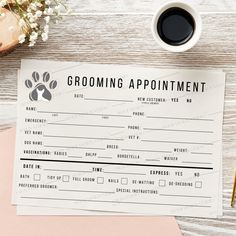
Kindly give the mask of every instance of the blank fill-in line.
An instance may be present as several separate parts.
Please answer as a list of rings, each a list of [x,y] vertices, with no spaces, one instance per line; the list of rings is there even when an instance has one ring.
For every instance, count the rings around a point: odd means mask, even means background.
[[[162,119],[166,119],[181,120],[186,120],[201,121],[214,121],[214,119],[208,119],[194,118],[180,117],[168,117],[154,116],[147,116],[147,118],[151,118]]]
[[[213,153],[199,152],[191,152],[191,154],[204,155],[212,155]]]
[[[101,148],[87,147],[80,147],[66,146],[58,146],[48,145],[44,145],[44,147],[55,148],[66,148],[70,149],[68,148],[75,149],[84,149],[99,150],[105,150],[105,148]]]
[[[70,158],[76,158],[80,159],[84,157],[80,156],[67,156]]]
[[[126,166],[139,166],[148,167],[152,167],[163,168],[161,167],[168,168],[175,168],[192,169],[204,169],[213,170],[213,168],[212,167],[208,167],[190,166],[184,166],[166,165],[149,164],[129,163],[120,163],[106,162],[88,161],[81,161],[63,160],[45,159],[26,158],[20,158],[21,161],[30,161],[43,162],[47,162],[70,163],[87,164],[91,164],[96,165],[94,164],[101,165],[107,165]]]
[[[121,151],[127,151],[142,152],[146,152],[161,153],[173,153],[171,151],[167,151],[155,150],[147,150],[133,149],[121,149]]]
[[[181,163],[187,163],[200,164],[211,164],[213,163],[205,162],[200,162],[188,161],[184,161]]]
[[[158,205],[173,206],[190,207],[200,207],[209,208],[212,206],[208,205],[199,205],[193,204],[195,205],[179,204],[161,203],[142,202],[138,202],[120,201],[113,201],[101,200],[83,199],[58,198],[54,198],[40,197],[22,196],[21,198],[24,199],[29,199],[42,200],[46,200],[63,201],[75,201],[82,202],[95,202],[108,203],[125,204],[143,205]]]
[[[82,190],[68,189],[59,189],[59,191],[74,192],[89,193],[96,193],[109,194],[113,194],[116,192],[101,191],[86,190]]]
[[[155,131],[163,131],[178,132],[184,132],[199,133],[213,133],[213,131],[209,131],[197,130],[189,130],[173,129],[164,129],[148,128],[144,128],[144,130]]]
[[[87,127],[91,127],[106,128],[126,128],[123,126],[114,126],[102,125],[98,125],[82,124],[78,124],[62,123],[46,123],[49,125],[55,125],[68,126],[72,126]]]
[[[97,140],[102,140],[117,141],[124,141],[124,139],[118,139],[106,138],[100,137],[102,138],[96,137],[87,137],[71,136],[67,136],[51,135],[44,135],[44,137],[51,138],[65,138],[78,139],[82,139]]]
[[[82,170],[84,171],[74,170],[70,170],[56,169],[43,169],[46,171],[63,172],[73,172],[78,173],[76,172],[81,173],[90,173],[93,171],[88,171]]]
[[[165,143],[172,143],[187,144],[202,145],[213,145],[213,143],[204,143],[192,142],[188,142],[174,141],[157,140],[140,140],[143,142],[150,142]]]
[[[146,161],[160,161],[160,159],[146,159]]]
[[[106,171],[102,173],[111,174],[117,174],[132,175],[147,175],[144,173],[140,173],[126,172],[116,172],[110,171]]]
[[[184,195],[170,194],[158,194],[161,196],[168,196],[173,197],[174,196],[179,197],[183,197],[198,198],[204,198],[211,199],[211,197],[209,196],[203,196],[189,195]]]
[[[98,156],[98,158],[105,159],[112,159],[112,157],[106,156]]]
[[[100,98],[102,99],[96,98],[85,98],[85,100],[100,101],[116,102],[125,102],[130,103],[135,101],[131,100],[125,100],[119,99],[121,100],[117,99],[104,99]]]
[[[116,114],[118,115],[112,114],[103,114],[87,113],[82,113],[70,112],[66,112],[50,111],[38,111],[36,112],[41,113],[48,114],[46,113],[55,114],[59,114],[74,115],[78,115],[93,116],[104,116],[119,117],[133,117],[130,115],[120,115]]]

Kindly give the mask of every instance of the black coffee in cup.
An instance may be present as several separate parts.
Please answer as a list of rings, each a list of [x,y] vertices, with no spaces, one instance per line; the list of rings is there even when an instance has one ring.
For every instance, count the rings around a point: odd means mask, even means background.
[[[171,7],[163,12],[160,16],[157,22],[157,31],[159,35],[160,38],[166,43],[173,46],[177,46],[182,45],[188,42],[192,37],[194,33],[195,29],[195,21],[192,15],[187,11],[181,8],[177,7]]]

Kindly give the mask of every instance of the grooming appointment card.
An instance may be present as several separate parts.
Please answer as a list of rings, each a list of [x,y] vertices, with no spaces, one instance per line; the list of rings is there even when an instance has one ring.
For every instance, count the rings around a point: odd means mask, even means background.
[[[221,71],[172,70],[136,67],[130,66],[96,65],[76,63],[23,60],[18,85],[18,115],[14,191],[14,203],[27,206],[59,207],[73,209],[102,211],[121,214],[170,215],[216,217],[222,213],[221,196],[221,162],[222,128],[225,76]]]

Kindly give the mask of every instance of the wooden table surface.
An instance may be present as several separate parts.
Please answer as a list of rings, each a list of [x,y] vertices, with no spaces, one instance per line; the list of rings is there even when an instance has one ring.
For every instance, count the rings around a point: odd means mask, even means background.
[[[184,236],[209,236],[236,235],[236,208],[232,209],[230,205],[230,198],[232,189],[234,172],[236,168],[236,0],[190,0],[201,12],[203,20],[203,32],[199,43],[191,50],[185,53],[178,54],[170,53],[161,49],[155,42],[151,34],[150,26],[153,14],[159,4],[166,0],[82,0],[76,1],[70,0],[69,5],[73,10],[72,14],[65,16],[63,21],[57,25],[52,25],[49,42],[45,43],[40,42],[32,50],[25,45],[12,53],[0,59],[0,132],[15,125],[16,119],[17,81],[16,75],[20,65],[20,60],[28,58],[39,59],[47,59],[67,61],[77,61],[95,63],[130,64],[141,65],[158,68],[174,68],[223,69],[226,73],[226,85],[225,106],[223,130],[223,199],[224,215],[222,219],[213,219],[176,217]]]

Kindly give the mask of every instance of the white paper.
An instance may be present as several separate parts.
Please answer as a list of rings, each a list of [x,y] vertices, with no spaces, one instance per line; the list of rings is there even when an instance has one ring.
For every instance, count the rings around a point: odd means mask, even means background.
[[[224,73],[220,71],[175,70],[163,70],[128,66],[96,65],[75,63],[32,61],[27,60],[22,62],[18,91],[18,117],[14,198],[19,205],[38,206],[104,211],[112,211],[131,214],[160,215],[172,215],[217,217],[222,210],[220,193],[222,125],[225,80]]]
[[[17,215],[31,216],[35,215],[40,216],[38,215],[45,216],[49,216],[47,215],[54,216],[62,215],[66,216],[77,215],[83,216],[90,215],[103,215],[107,216],[114,215],[129,215],[129,213],[122,213],[111,211],[106,211],[86,210],[75,209],[59,208],[55,208],[36,206],[25,206],[19,205],[16,207]],[[20,74],[20,70],[18,70],[18,80],[20,79],[19,76]],[[13,200],[13,204],[15,204],[14,198]]]

